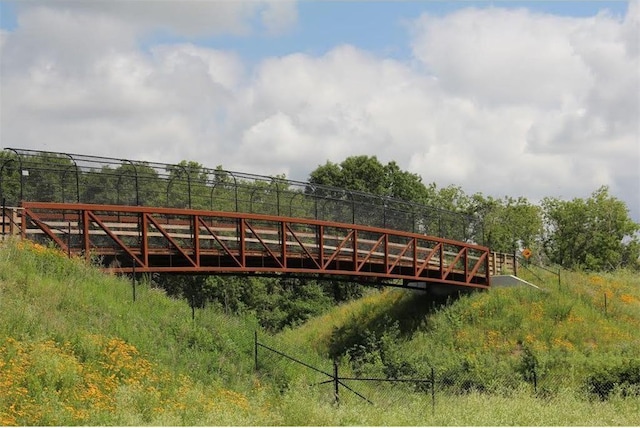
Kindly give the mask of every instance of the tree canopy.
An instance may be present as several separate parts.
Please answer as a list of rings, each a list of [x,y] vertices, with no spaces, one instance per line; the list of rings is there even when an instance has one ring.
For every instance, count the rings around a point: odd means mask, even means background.
[[[545,198],[542,203],[546,226],[543,242],[545,250],[551,261],[568,268],[580,268],[592,270],[612,270],[622,266],[637,264],[640,250],[637,234],[640,230],[640,225],[632,221],[628,215],[628,210],[624,202],[610,196],[608,187],[604,186],[597,190],[587,199],[576,198],[570,201],[565,201],[554,198]]]
[[[630,218],[625,203],[609,194],[609,188],[605,186],[598,189],[587,200],[578,198],[568,201],[547,197],[539,205],[532,203],[522,196],[497,198],[480,194],[467,195],[461,187],[454,185],[440,188],[434,183],[424,185],[420,176],[400,169],[394,160],[383,166],[375,156],[352,156],[337,164],[328,162],[312,171],[309,177],[309,182],[367,192],[419,203],[465,215],[465,234],[499,252],[514,252],[527,248],[533,251],[537,259],[557,264],[568,269],[611,270],[621,267],[640,268],[640,225]],[[454,229],[442,231],[441,225],[439,231],[445,235],[454,233]]]
[[[394,160],[384,165],[374,156],[361,155],[349,157],[339,164],[332,163],[328,161],[311,172],[308,179],[310,183],[369,193],[379,196],[401,199],[412,202],[423,203],[430,199],[430,190],[423,185],[421,177],[416,174],[401,170]]]

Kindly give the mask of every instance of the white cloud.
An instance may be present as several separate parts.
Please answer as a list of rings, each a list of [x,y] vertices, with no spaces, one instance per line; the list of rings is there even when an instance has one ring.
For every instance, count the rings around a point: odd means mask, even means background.
[[[82,72],[96,61],[111,53],[134,48],[134,28],[113,17],[101,15],[91,15],[81,11],[64,11],[42,7],[33,7],[24,10],[18,17],[19,29],[8,34],[2,48],[2,63],[5,72],[16,71],[29,72],[35,67],[47,67],[52,72],[58,72],[70,75]]]
[[[220,34],[246,35],[254,31],[250,21],[258,15],[268,33],[281,33],[293,27],[297,20],[296,2],[285,0],[182,0],[178,1],[158,0],[93,0],[87,1],[63,0],[49,1],[35,0],[17,4],[19,8],[29,11],[36,5],[62,12],[69,15],[100,16],[125,23],[140,32],[157,31],[165,31],[179,36],[198,37]]]
[[[352,155],[375,155],[384,163],[395,159],[401,167],[421,175],[425,183],[461,185],[467,192],[528,197],[537,200],[545,196],[584,197],[604,183],[629,204],[636,218],[640,219],[640,170],[638,8],[633,2],[623,22],[605,14],[590,18],[565,18],[504,8],[466,9],[443,17],[421,16],[412,27],[414,61],[384,59],[350,45],[337,46],[320,56],[299,53],[265,59],[250,67],[233,52],[211,49],[192,42],[157,44],[141,50],[140,35],[154,29],[189,35],[247,32],[251,20],[259,19],[265,31],[274,35],[296,23],[294,3],[195,2],[176,10],[178,2],[159,2],[150,15],[142,13],[143,2],[57,2],[54,9],[42,4],[21,9],[17,29],[0,34],[0,54],[2,60],[0,134],[3,147],[19,147],[171,162],[193,159],[207,166],[264,174],[285,173],[293,179],[305,179],[311,170],[329,160],[337,163]]]
[[[437,76],[443,88],[452,93],[476,99],[484,104],[495,105],[534,104],[544,108],[555,105],[581,91],[590,84],[591,75],[574,53],[568,34],[580,27],[582,21],[574,18],[564,18],[533,14],[525,9],[513,10],[495,8],[481,9],[470,8],[444,17],[421,16],[413,26],[414,39],[412,44],[414,55],[423,62],[427,71]]]
[[[636,218],[640,217],[640,128],[640,67],[637,45],[640,29],[638,25],[638,2],[631,4],[623,23],[604,13],[590,18],[562,18],[520,10],[492,9],[468,9],[443,17],[422,16],[414,25],[413,51],[427,72],[435,77],[448,97],[454,96],[473,101],[475,105],[468,115],[458,114],[461,125],[468,128],[470,119],[481,117],[475,136],[459,144],[459,150],[475,152],[475,161],[486,180],[475,188],[487,186],[497,190],[500,182],[504,183],[504,194],[527,194],[532,196],[585,194],[604,184],[612,186],[614,192],[624,194]],[[518,150],[501,152],[509,143],[516,143]],[[455,132],[448,131],[445,138],[455,138]],[[461,181],[472,181],[468,176]],[[512,126],[516,120],[521,126]]]

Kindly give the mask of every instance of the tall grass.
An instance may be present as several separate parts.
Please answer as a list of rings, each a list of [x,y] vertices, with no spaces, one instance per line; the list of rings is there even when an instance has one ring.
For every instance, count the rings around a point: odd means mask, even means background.
[[[639,354],[640,283],[632,273],[622,272],[609,275],[565,273],[560,288],[552,277],[544,281],[545,292],[521,288],[493,290],[464,297],[442,306],[422,294],[395,290],[372,291],[362,299],[333,308],[329,313],[274,336],[259,331],[255,319],[228,316],[215,308],[198,309],[193,320],[187,302],[172,299],[148,283],[137,283],[135,302],[130,280],[104,274],[80,260],[70,260],[54,249],[24,242],[5,242],[0,245],[0,423],[4,425],[595,425],[635,425],[640,411],[640,398],[614,390],[606,400],[583,393],[585,379],[600,369],[616,369]],[[253,333],[257,328],[259,340],[330,372],[332,357],[338,357],[340,373],[347,376],[359,370],[385,377],[390,368],[423,377],[434,367],[439,381],[434,403],[428,389],[416,390],[414,386],[351,382],[347,384],[373,401],[372,406],[342,387],[339,406],[334,403],[331,384],[319,384],[328,378],[261,349],[258,373],[253,370]],[[463,392],[445,389],[443,378],[469,375],[478,387]],[[527,360],[538,369],[539,390],[535,393],[525,370]],[[360,359],[356,368],[351,357]]]
[[[372,294],[364,299],[343,305],[299,328],[283,332],[279,336],[293,348],[311,342],[317,352],[328,357],[339,356],[347,369],[366,370],[369,375],[428,379],[434,370],[438,390],[458,394],[473,391],[504,395],[527,389],[533,395],[559,400],[570,396],[580,400],[605,399],[617,388],[637,402],[640,396],[640,281],[634,272],[621,271],[613,274],[564,273],[560,285],[555,276],[530,276],[542,289],[530,287],[495,288],[487,292],[464,295],[449,305],[438,305],[423,293],[392,290]]]
[[[0,384],[5,392],[0,399],[2,425],[34,425],[106,424],[129,425],[152,424],[213,424],[218,421],[256,423],[249,412],[249,402],[242,391],[251,391],[252,381],[248,351],[255,322],[228,317],[218,312],[203,310],[192,321],[189,307],[183,302],[167,298],[163,292],[146,284],[138,284],[134,303],[131,283],[124,279],[105,275],[80,260],[69,260],[57,250],[26,242],[5,242],[0,250],[0,296],[1,300],[0,361]]]

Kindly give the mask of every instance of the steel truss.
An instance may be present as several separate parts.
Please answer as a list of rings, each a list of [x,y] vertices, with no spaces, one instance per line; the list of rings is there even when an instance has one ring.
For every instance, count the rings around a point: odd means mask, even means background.
[[[71,256],[96,257],[112,272],[208,273],[267,273],[331,275],[347,276],[361,282],[400,280],[407,282],[428,283],[484,288],[490,285],[489,248],[478,245],[413,233],[359,225],[260,214],[184,209],[62,203],[23,202],[21,230],[22,237],[37,241],[49,241]]]

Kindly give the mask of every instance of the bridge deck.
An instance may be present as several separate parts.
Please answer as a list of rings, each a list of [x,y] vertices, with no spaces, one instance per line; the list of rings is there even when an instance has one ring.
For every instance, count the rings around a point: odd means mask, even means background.
[[[490,286],[490,264],[489,249],[482,246],[412,233],[371,227],[315,220],[243,213],[161,208],[103,205],[25,202],[22,207],[20,233],[24,238],[52,242],[69,255],[99,256],[106,268],[116,272],[230,273],[277,273],[351,276],[356,281],[380,281],[401,280],[483,288]]]

